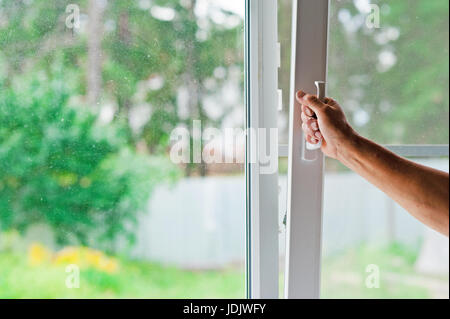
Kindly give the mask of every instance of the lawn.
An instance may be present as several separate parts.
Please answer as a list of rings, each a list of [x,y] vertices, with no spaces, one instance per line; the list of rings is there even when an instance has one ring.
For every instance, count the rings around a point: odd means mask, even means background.
[[[189,271],[142,261],[135,261],[120,257],[113,257],[118,266],[112,270],[108,268],[84,267],[80,270],[80,288],[66,288],[66,264],[57,264],[45,260],[38,264],[30,262],[30,254],[11,252],[0,252],[0,298],[241,298],[245,297],[243,267],[209,271]],[[415,274],[414,265],[417,253],[398,246],[394,245],[383,248],[373,248],[362,246],[324,260],[322,270],[322,298],[425,298],[448,297],[448,277],[435,277]],[[380,270],[380,287],[370,289],[365,286],[366,275],[366,265],[377,263]]]
[[[0,298],[7,298],[243,298],[245,294],[243,273],[233,269],[217,271],[188,271],[167,267],[152,263],[127,260],[123,258],[118,258],[120,266],[116,273],[110,273],[92,268],[85,269],[80,271],[80,283],[79,288],[66,288],[66,266],[60,265],[44,264],[36,266],[31,266],[26,256],[10,253],[0,253]]]
[[[366,245],[349,249],[343,254],[328,258],[323,261],[322,274],[322,298],[448,298],[449,290],[448,276],[436,276],[419,274],[415,271],[414,266],[419,252],[397,244],[393,244],[386,247],[374,247]],[[366,279],[371,273],[366,271],[367,265],[377,265],[379,272],[379,288],[367,288]]]

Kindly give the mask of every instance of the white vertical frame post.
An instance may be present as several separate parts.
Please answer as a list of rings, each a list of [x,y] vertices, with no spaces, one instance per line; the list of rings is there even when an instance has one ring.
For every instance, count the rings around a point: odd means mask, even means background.
[[[324,162],[323,155],[320,150],[308,151],[308,160],[303,157],[306,142],[301,127],[301,108],[295,100],[295,92],[300,89],[312,94],[316,94],[315,81],[326,81],[328,18],[328,0],[293,0],[293,7],[291,83],[290,122],[288,160],[288,188],[286,250],[285,291],[285,298],[319,298],[321,250],[322,216],[323,182],[323,170]]]
[[[246,0],[246,67],[247,143],[246,173],[247,183],[247,259],[247,298],[278,298],[278,257],[278,146],[277,131],[277,110],[278,106],[277,83],[278,54],[277,37],[277,0]],[[275,160],[275,163],[263,163],[262,159],[266,155]]]

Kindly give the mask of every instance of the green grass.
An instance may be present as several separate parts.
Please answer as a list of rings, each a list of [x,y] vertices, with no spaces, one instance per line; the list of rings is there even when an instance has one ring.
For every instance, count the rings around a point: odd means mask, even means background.
[[[120,266],[117,273],[110,274],[94,269],[82,269],[80,275],[80,289],[67,289],[65,283],[67,275],[64,266],[57,266],[50,264],[38,266],[29,266],[26,254],[0,252],[0,298],[7,298],[245,298],[243,268],[208,271],[189,271],[142,261],[133,261],[123,258],[118,258]],[[415,273],[413,268],[418,253],[397,245],[386,247],[375,247],[363,246],[348,250],[341,254],[323,260],[322,271],[322,298],[421,298],[448,297],[448,278],[426,276]],[[368,274],[365,270],[368,264],[376,264],[380,270],[380,288],[366,288],[365,281]],[[436,286],[443,288],[436,292]]]
[[[414,267],[418,252],[397,244],[393,244],[387,247],[373,247],[365,245],[348,250],[344,253],[324,260],[322,270],[322,298],[448,298],[448,277],[436,277],[417,274]],[[379,288],[367,288],[365,279],[371,274],[365,271],[368,265],[377,265],[379,270]],[[443,288],[436,291],[436,286]]]
[[[157,264],[120,259],[120,270],[114,274],[110,274],[93,269],[80,270],[80,287],[70,289],[66,287],[65,283],[67,276],[64,266],[45,265],[39,266],[30,266],[27,261],[26,256],[9,253],[0,253],[0,298],[243,298],[245,294],[243,273],[237,270],[231,269],[220,271],[185,271],[174,268],[163,267]]]

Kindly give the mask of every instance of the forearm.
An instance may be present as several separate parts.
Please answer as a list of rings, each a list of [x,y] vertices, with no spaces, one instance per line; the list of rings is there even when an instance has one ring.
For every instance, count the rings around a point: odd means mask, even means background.
[[[323,138],[321,149],[326,155],[337,159],[380,189],[404,208],[412,215],[425,224],[448,236],[449,230],[449,174],[414,163],[398,156],[383,147],[364,138],[355,133],[346,120],[345,115],[341,107],[335,100],[327,98],[322,101],[316,96],[310,95],[300,90],[296,94],[296,99],[302,106],[302,129],[306,135],[308,142],[315,144],[319,139]],[[313,117],[315,113],[317,120]]]
[[[356,134],[345,144],[341,146],[337,158],[345,165],[366,179],[385,193],[419,220],[436,230],[448,236],[449,230],[449,174],[444,172],[420,165],[400,157],[379,145]]]

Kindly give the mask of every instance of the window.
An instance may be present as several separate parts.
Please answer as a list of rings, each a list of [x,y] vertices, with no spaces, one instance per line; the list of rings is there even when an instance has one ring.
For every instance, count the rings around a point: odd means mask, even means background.
[[[1,274],[0,296],[21,298],[112,297],[139,298],[245,298],[245,177],[244,173],[245,139],[237,133],[226,139],[229,129],[243,130],[245,125],[244,90],[244,1],[203,0],[69,1],[25,1],[3,0],[0,4],[0,267]]]
[[[437,0],[432,2],[416,1],[330,1],[330,25],[328,59],[328,95],[337,99],[344,108],[351,123],[358,132],[380,143],[387,144],[394,152],[426,165],[448,171],[449,84],[448,61],[448,1]],[[327,159],[324,189],[322,266],[322,298],[448,298],[448,239],[421,224],[381,192],[358,176],[344,168],[335,161]],[[379,288],[371,287],[370,278],[379,272]],[[379,25],[373,20],[379,12]],[[439,50],[431,49],[438,46]]]
[[[423,226],[367,182],[318,151],[307,151],[300,127],[299,109],[294,107],[294,92],[300,88],[315,94],[314,81],[327,81],[327,95],[338,99],[356,130],[403,156],[448,171],[449,82],[448,1],[288,0],[147,0],[26,1],[0,0],[0,253],[0,297],[25,298],[349,298],[413,298],[448,297],[448,240]],[[379,275],[379,288],[366,282]]]
[[[421,1],[399,1],[395,3],[376,1],[331,1],[328,67],[329,89],[328,93],[340,101],[345,107],[352,125],[362,134],[383,144],[448,144],[449,108],[448,86],[449,82],[448,63],[449,44],[448,39],[448,1],[437,0],[433,4]],[[379,13],[379,25],[374,23],[372,16]],[[439,46],[439,50],[431,49]]]
[[[313,4],[300,0],[292,2],[297,6],[297,25],[300,29],[294,37],[297,49],[290,63],[300,63],[301,66],[292,66],[295,89],[301,88],[314,93],[312,74],[325,65],[325,61],[313,63],[309,51],[302,44],[315,47],[315,55],[321,55],[326,50],[317,48],[317,37],[322,36],[314,21],[308,23],[308,15],[321,18],[329,12],[327,95],[336,98],[341,104],[355,129],[364,135],[386,146],[398,154],[448,172],[448,2],[401,1],[385,3],[374,1],[330,1],[328,11],[325,7],[319,14],[315,10],[328,1],[317,1]],[[294,112],[289,145],[280,145],[279,154],[288,158],[287,207],[299,222],[292,221],[288,212],[287,235],[292,244],[286,248],[286,258],[298,263],[296,267],[288,264],[285,270],[288,297],[357,298],[448,298],[448,239],[422,225],[374,187],[332,159],[325,159],[323,191],[323,206],[310,207],[311,194],[316,197],[317,189],[311,193],[305,185],[322,181],[322,172],[319,167],[311,174],[312,165],[295,159],[302,145],[295,133],[297,123]],[[371,287],[370,278],[379,275],[379,287]],[[323,214],[322,228],[316,227],[321,210]],[[309,32],[314,33],[316,37],[312,44],[308,40]],[[437,43],[443,48],[438,52],[432,49]],[[294,241],[292,232],[302,231]],[[321,254],[321,264],[312,261]],[[289,189],[296,198],[289,200]],[[300,266],[304,274],[294,273]],[[318,294],[319,276],[321,290]],[[292,272],[297,278],[290,279]],[[316,215],[309,215],[312,209]],[[304,244],[298,244],[300,237]],[[322,272],[317,275],[319,266]]]
[[[277,87],[277,73],[279,65],[279,58],[277,44],[277,16],[275,15],[277,3],[275,0],[262,1],[248,0],[246,4],[247,17],[246,32],[246,59],[247,135],[246,175],[247,179],[247,288],[247,297],[252,298],[278,298],[278,199],[277,195],[278,169],[278,150],[277,110],[276,105],[278,100]]]

